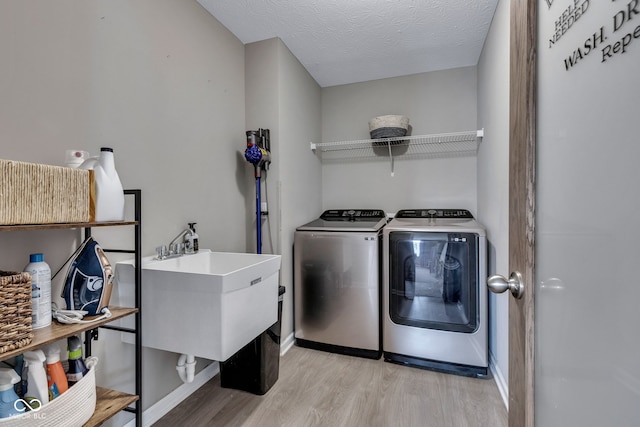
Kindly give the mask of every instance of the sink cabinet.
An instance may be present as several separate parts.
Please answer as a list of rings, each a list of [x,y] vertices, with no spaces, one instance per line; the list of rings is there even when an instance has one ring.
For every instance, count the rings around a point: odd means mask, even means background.
[[[97,338],[97,327],[135,334],[135,373],[136,391],[135,395],[100,387],[96,389],[97,399],[95,412],[85,426],[98,426],[122,410],[134,413],[136,417],[136,427],[142,426],[141,408],[140,401],[142,385],[141,378],[141,318],[140,307],[141,259],[141,190],[124,190],[125,195],[134,197],[134,221],[55,224],[20,225],[0,226],[0,232],[21,231],[34,231],[48,229],[83,229],[86,237],[91,236],[91,228],[98,227],[129,226],[134,229],[134,249],[114,249],[102,248],[106,252],[134,253],[136,258],[135,271],[135,307],[119,307],[109,306],[112,317],[87,324],[76,324],[68,325],[57,323],[54,319],[50,326],[34,330],[34,338],[30,344],[19,349],[0,354],[0,361],[9,359],[27,351],[36,349],[71,336],[85,333],[85,356],[91,356],[91,340]],[[135,328],[110,327],[109,323],[128,316],[135,316]]]

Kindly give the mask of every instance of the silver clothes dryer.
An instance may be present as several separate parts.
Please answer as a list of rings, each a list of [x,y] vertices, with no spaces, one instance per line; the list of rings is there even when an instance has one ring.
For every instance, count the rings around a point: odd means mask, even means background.
[[[486,282],[487,268],[486,231],[467,210],[439,209],[400,210],[383,230],[382,317],[383,339],[383,356],[386,361],[468,376],[488,377],[488,299]]]

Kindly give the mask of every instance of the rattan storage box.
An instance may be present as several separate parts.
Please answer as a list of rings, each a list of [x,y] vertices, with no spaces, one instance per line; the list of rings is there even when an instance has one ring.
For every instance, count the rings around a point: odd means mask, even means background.
[[[90,218],[90,171],[64,167],[7,160],[0,159],[0,225],[37,224],[88,222]]]
[[[16,272],[0,271],[0,354],[15,350],[30,344],[34,336],[32,329],[32,306],[31,301],[32,297],[31,280],[31,274],[24,272]]]

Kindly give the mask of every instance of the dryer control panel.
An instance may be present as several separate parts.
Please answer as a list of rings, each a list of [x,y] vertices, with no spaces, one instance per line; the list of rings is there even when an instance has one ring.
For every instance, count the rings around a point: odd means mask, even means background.
[[[364,209],[360,210],[348,209],[340,209],[336,210],[327,210],[319,217],[323,220],[330,221],[367,221],[378,220],[386,217],[385,211],[381,210]]]
[[[474,219],[473,215],[468,210],[458,209],[413,209],[409,210],[401,210],[396,213],[395,218],[415,218],[438,219]]]

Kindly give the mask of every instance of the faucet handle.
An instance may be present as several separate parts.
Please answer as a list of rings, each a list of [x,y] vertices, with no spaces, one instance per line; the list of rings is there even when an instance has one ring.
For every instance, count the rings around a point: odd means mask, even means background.
[[[168,249],[166,245],[164,245],[156,247],[157,258],[160,259],[162,259],[166,257],[169,253]]]
[[[169,254],[184,254],[185,252],[185,244],[183,243],[176,243],[169,246]]]

